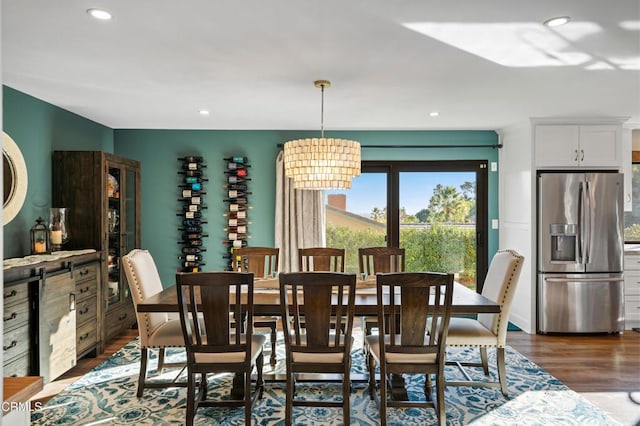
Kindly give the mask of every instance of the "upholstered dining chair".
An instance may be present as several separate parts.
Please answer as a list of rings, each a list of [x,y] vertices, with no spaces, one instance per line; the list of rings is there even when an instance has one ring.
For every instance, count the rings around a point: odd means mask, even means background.
[[[381,321],[378,334],[365,337],[370,348],[368,359],[370,397],[375,400],[380,412],[381,424],[386,425],[387,407],[420,407],[435,408],[439,425],[446,425],[446,415],[444,395],[445,384],[444,375],[446,339],[451,310],[454,275],[434,272],[400,272],[377,275],[377,295],[378,317],[390,316],[389,322]],[[388,374],[425,374],[425,400],[397,401],[387,398]],[[432,391],[431,374],[436,376],[436,396],[435,403],[431,395]],[[376,364],[380,370],[379,396],[376,391],[375,374]]]
[[[405,272],[405,249],[396,247],[368,247],[358,249],[358,253],[359,273],[369,277],[378,273]],[[366,336],[371,334],[373,328],[377,326],[378,318],[369,316],[362,318],[364,332],[363,337],[364,341],[363,347],[366,357],[367,353]]]
[[[186,348],[188,376],[186,414],[186,425],[192,425],[198,408],[215,406],[234,407],[244,407],[246,425],[251,425],[251,412],[256,400],[262,397],[263,389],[263,345],[266,340],[265,335],[253,334],[253,274],[234,272],[202,272],[182,273],[178,272],[176,276],[180,320]],[[233,395],[228,399],[207,399],[208,386],[207,373],[234,373],[243,376],[245,388],[241,399]],[[251,392],[251,378],[253,369],[257,369],[257,378],[253,394]],[[242,322],[233,320],[246,315],[246,325],[243,333]]]
[[[238,248],[233,250],[233,270],[240,272],[248,272],[253,273],[255,278],[270,277],[279,270],[279,249],[268,247],[247,247],[243,248]],[[254,318],[254,329],[263,328],[268,328],[270,331],[270,341],[271,347],[270,364],[274,366],[277,362],[276,348],[277,338],[277,329],[278,319],[274,317],[262,316],[258,316]]]
[[[141,397],[145,388],[162,388],[180,386],[186,386],[185,382],[169,381],[156,381],[150,382],[146,381],[149,350],[158,350],[158,359],[157,372],[161,373],[165,367],[180,366],[184,368],[184,364],[168,364],[164,363],[165,348],[172,347],[184,347],[184,340],[180,324],[179,317],[162,312],[154,313],[141,313],[136,311],[136,316],[140,340],[141,362],[136,396]],[[156,265],[149,251],[141,249],[134,249],[122,257],[122,264],[128,283],[135,307],[149,297],[161,292],[163,288]]]
[[[316,248],[298,248],[298,266],[300,272],[309,272],[313,271],[317,272],[321,271],[336,272],[344,272],[345,266],[345,249],[333,248],[327,248],[320,247]]]
[[[286,392],[285,425],[293,424],[293,406],[313,406],[343,407],[343,424],[350,425],[350,383],[351,349],[353,344],[352,331],[355,301],[356,276],[351,274],[328,272],[297,272],[279,274],[281,308],[282,312],[286,354]],[[318,399],[296,399],[296,383],[302,378],[296,377],[298,373],[333,373],[342,375],[342,401]],[[306,326],[302,327],[302,317],[304,313]]]
[[[446,363],[457,365],[467,380],[463,381],[447,381],[446,386],[477,386],[500,387],[504,396],[508,395],[506,375],[505,356],[506,339],[510,309],[525,258],[513,250],[501,250],[496,253],[492,260],[483,285],[482,295],[499,303],[502,309],[499,314],[479,314],[477,319],[452,317],[448,330],[447,345],[453,347],[469,347],[478,348],[480,352],[480,362],[457,362],[451,359]],[[485,375],[489,377],[489,372],[487,348],[495,348],[498,377],[498,381],[471,381],[469,375],[464,371],[464,367],[482,367]]]

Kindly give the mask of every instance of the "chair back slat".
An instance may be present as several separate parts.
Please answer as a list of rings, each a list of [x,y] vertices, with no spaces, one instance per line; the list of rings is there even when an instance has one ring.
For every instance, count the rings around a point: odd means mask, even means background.
[[[359,268],[359,272],[368,275],[374,275],[377,273],[405,272],[405,249],[394,247],[369,247],[358,249]]]
[[[308,272],[313,271],[318,272],[322,271],[331,272],[344,272],[345,264],[345,250],[336,248],[300,248],[298,251],[298,266],[300,272]]]
[[[401,272],[393,273],[377,274],[378,318],[388,317],[388,321],[380,321],[381,335],[389,337],[387,342],[381,346],[381,354],[388,353],[410,353],[414,354],[435,353],[444,356],[444,341],[450,318],[453,287],[453,275],[449,274],[429,272],[421,272],[415,273]],[[431,320],[431,327],[427,330],[427,320]]]
[[[229,272],[205,272],[183,273],[176,273],[176,281],[180,318],[185,338],[187,357],[194,357],[197,352],[214,353],[237,352],[246,352],[245,359],[249,363],[251,346],[242,339],[242,321],[235,321],[234,318],[242,318],[246,313],[246,336],[251,336],[253,332],[253,274],[249,273]]]
[[[248,272],[253,273],[255,277],[259,278],[264,277],[271,277],[273,273],[278,271],[279,265],[279,249],[268,247],[247,247],[234,249],[233,254],[233,260],[232,264],[235,271],[242,272]]]
[[[356,278],[354,274],[327,272],[299,272],[295,273],[281,273],[279,277],[281,306],[286,347],[288,352],[343,352],[347,355],[350,351],[355,301],[355,288]],[[332,328],[332,321],[336,321],[336,327]]]

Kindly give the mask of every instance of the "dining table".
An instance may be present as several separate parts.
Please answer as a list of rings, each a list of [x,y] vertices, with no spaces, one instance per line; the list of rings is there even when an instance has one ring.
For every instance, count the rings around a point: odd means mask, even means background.
[[[499,313],[501,308],[500,304],[455,281],[453,294],[451,311],[452,315],[473,315],[481,313]],[[254,280],[254,315],[281,316],[281,309],[279,285],[279,278],[275,277],[258,278]],[[356,317],[365,316],[377,316],[378,312],[375,276],[358,276],[356,284],[356,295],[354,313]],[[137,304],[137,312],[179,312],[176,286],[173,285]],[[407,396],[402,377],[391,377],[392,397],[397,400],[406,400]],[[242,375],[236,375],[231,392],[234,397],[242,396],[244,389]],[[273,381],[280,382],[286,380],[286,375],[273,373],[264,375],[265,381]],[[368,381],[368,375],[364,374],[360,377],[352,377],[353,381]],[[333,378],[324,376],[323,380],[336,380]]]

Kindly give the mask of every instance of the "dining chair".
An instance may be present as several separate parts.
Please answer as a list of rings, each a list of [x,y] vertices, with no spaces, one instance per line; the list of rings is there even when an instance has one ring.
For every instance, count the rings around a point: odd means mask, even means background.
[[[285,341],[286,357],[286,391],[285,424],[289,425],[293,423],[293,406],[332,407],[343,407],[343,424],[350,425],[350,384],[351,350],[353,344],[352,331],[355,301],[356,278],[355,274],[328,272],[296,272],[279,274],[281,308]],[[298,399],[296,393],[296,383],[303,379],[296,376],[300,373],[332,373],[342,375],[342,401],[319,399]],[[303,315],[306,323],[302,326]]]
[[[321,271],[336,272],[344,272],[345,266],[345,249],[316,247],[318,248],[298,248],[298,266],[300,272],[309,272],[313,271],[317,272]]]
[[[165,348],[172,347],[184,347],[184,340],[178,316],[162,312],[146,313],[141,313],[136,310],[136,316],[139,334],[140,343],[141,363],[136,396],[141,397],[145,388],[162,388],[180,386],[186,386],[185,382],[176,382],[177,377],[171,381],[156,381],[150,382],[146,381],[149,352],[158,349],[158,357],[157,374],[161,373],[164,368],[177,366],[184,367],[184,363],[164,363]],[[150,297],[162,291],[163,287],[155,262],[149,251],[141,249],[134,249],[122,257],[122,263],[135,307]]]
[[[377,273],[405,272],[405,249],[396,247],[369,247],[358,249],[359,274],[366,276],[371,276]],[[363,328],[363,350],[367,356],[366,336],[372,334],[372,329],[377,327],[378,317],[367,316],[362,318]]]
[[[279,248],[263,247],[247,247],[243,248],[235,248],[233,251],[233,270],[240,272],[248,272],[253,273],[256,278],[270,277],[279,270]],[[266,328],[270,329],[270,339],[271,347],[270,364],[275,366],[277,362],[276,346],[277,340],[277,331],[278,319],[270,316],[258,316],[254,318],[254,329],[262,328]]]
[[[501,304],[500,314],[479,314],[477,319],[452,317],[448,330],[447,345],[453,347],[469,347],[478,348],[480,352],[480,362],[459,362],[451,360],[447,363],[456,365],[465,377],[466,381],[447,381],[446,386],[475,386],[500,387],[503,395],[508,396],[505,360],[505,351],[509,314],[519,277],[525,258],[513,250],[501,250],[496,253],[492,260],[483,285],[482,295]],[[495,348],[498,377],[498,381],[472,381],[463,367],[482,367],[485,376],[489,377],[489,372],[487,348]]]
[[[180,320],[185,343],[187,358],[187,388],[186,425],[192,425],[198,408],[215,406],[234,407],[244,407],[245,425],[251,425],[251,412],[256,401],[263,395],[263,345],[266,340],[264,335],[253,333],[253,292],[254,286],[252,273],[226,272],[206,272],[176,273],[176,282]],[[208,388],[207,375],[220,373],[234,373],[244,378],[244,391],[241,398],[232,394],[229,399],[207,399]],[[253,394],[251,392],[251,378],[254,369],[258,370]],[[246,325],[243,333],[241,321],[236,321],[232,318],[240,318],[246,315]]]
[[[389,315],[389,321],[380,321],[379,334],[366,336],[369,347],[368,363],[369,375],[369,391],[371,399],[375,400],[379,410],[382,425],[386,425],[387,415],[387,407],[421,407],[434,408],[440,425],[446,424],[446,415],[444,395],[445,383],[444,375],[446,339],[451,310],[454,275],[434,272],[399,272],[378,274],[376,285],[378,318]],[[388,375],[425,374],[424,400],[414,400],[400,401],[389,399],[387,386],[391,383]],[[436,400],[432,398],[431,374],[435,375],[436,385]],[[380,378],[379,395],[376,389],[375,370],[377,364]]]

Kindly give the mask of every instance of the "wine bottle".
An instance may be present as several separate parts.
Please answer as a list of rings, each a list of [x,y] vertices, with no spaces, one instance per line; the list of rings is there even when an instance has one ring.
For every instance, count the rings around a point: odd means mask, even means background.
[[[242,225],[240,226],[232,226],[226,227],[225,226],[224,231],[236,233],[241,234],[245,234],[247,233],[247,229],[246,225]]]
[[[182,253],[189,255],[190,254],[199,254],[207,250],[205,249],[207,248],[197,247],[182,247]]]
[[[227,217],[230,219],[246,219],[247,217],[247,212],[245,211],[237,211],[233,212],[227,212],[223,213],[223,216]]]
[[[210,181],[208,180],[210,179],[199,176],[186,176],[184,179],[185,183],[193,184],[194,183],[200,183]]]
[[[230,198],[226,199],[223,199],[223,202],[230,203],[241,204],[245,204],[249,201],[245,198]]]
[[[201,226],[187,226],[185,227],[179,227],[178,230],[181,231],[193,233],[202,233],[203,231],[203,227]]]
[[[183,261],[182,264],[184,268],[195,268],[206,264],[204,263],[193,261]]]
[[[202,240],[195,239],[193,240],[188,240],[178,241],[179,244],[184,244],[194,246],[201,246],[203,245],[203,241]]]
[[[199,226],[209,223],[205,220],[191,219],[186,219],[182,221],[182,225],[185,226],[189,227],[190,226]]]
[[[250,192],[235,190],[231,189],[233,190],[228,190],[228,197],[233,199],[234,198],[246,197],[248,195],[252,195],[252,192]]]
[[[191,261],[198,262],[202,261],[203,257],[202,255],[198,254],[188,254],[186,255],[181,255],[177,257],[180,259],[186,261]]]
[[[204,237],[208,237],[208,234],[204,233],[182,233],[182,239],[185,240],[195,240],[200,239]]]
[[[176,173],[184,175],[191,177],[198,176],[196,177],[202,176],[203,171],[201,170],[181,170]]]
[[[240,191],[246,191],[248,188],[249,187],[245,184],[223,184],[222,187],[229,190],[229,191],[233,190]]]
[[[252,222],[240,219],[240,220],[236,218],[229,218],[228,221],[228,227],[232,228],[236,227],[245,226],[252,223]]]
[[[246,157],[238,156],[235,156],[231,157],[227,157],[223,159],[228,162],[242,163],[246,163],[248,162],[248,158]]]
[[[227,178],[227,182],[230,184],[235,184],[244,182],[249,181],[252,179],[245,176],[229,175]]]
[[[229,240],[239,240],[251,238],[251,237],[252,236],[245,233],[239,233],[229,232],[227,238]]]
[[[198,212],[204,209],[205,209],[209,208],[205,205],[191,204],[187,204],[189,205],[183,205],[183,211],[188,212]]]
[[[244,178],[246,177],[248,172],[247,171],[246,169],[238,169],[236,170],[225,170],[224,172],[225,174],[229,174],[231,176],[235,176],[239,177]],[[191,171],[194,172],[196,171]],[[234,182],[229,182],[232,183]]]
[[[198,162],[186,162],[182,164],[182,169],[185,170],[200,170],[207,167],[206,165]]]
[[[203,187],[201,183],[188,183],[190,184],[186,184],[178,185],[179,188],[188,188],[188,190],[190,190],[199,191],[203,189]]]
[[[231,203],[230,205],[229,203],[229,211],[231,212],[246,211],[247,209],[251,209],[254,207],[235,203]]]
[[[186,220],[187,219],[198,219],[202,217],[202,216],[201,212],[197,211],[184,211],[186,212],[176,213],[177,216],[184,216]]]
[[[249,164],[245,164],[233,162],[228,162],[227,165],[227,170],[238,170],[245,169],[251,167]]]
[[[183,189],[182,192],[182,198],[198,197],[207,193],[199,190],[187,189]]]
[[[190,204],[198,205],[201,204],[202,199],[201,198],[200,196],[192,196],[190,197],[183,197],[176,199],[179,201],[186,202]]]
[[[249,243],[245,240],[236,240],[230,241],[231,240],[226,240],[222,243],[226,245],[231,245],[232,247],[237,248],[246,247],[248,244]]]
[[[191,162],[201,162],[203,161],[203,157],[201,156],[186,156],[184,157],[178,157],[178,160],[182,161]]]

